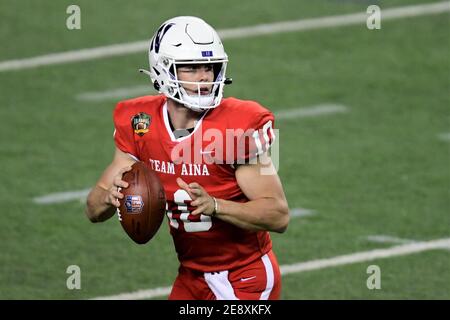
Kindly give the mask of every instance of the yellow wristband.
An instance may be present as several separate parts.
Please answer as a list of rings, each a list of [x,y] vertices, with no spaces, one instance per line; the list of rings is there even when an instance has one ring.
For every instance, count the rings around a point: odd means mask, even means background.
[[[214,202],[214,210],[211,215],[211,216],[215,217],[218,212],[218,203],[215,197],[212,197],[212,198]]]

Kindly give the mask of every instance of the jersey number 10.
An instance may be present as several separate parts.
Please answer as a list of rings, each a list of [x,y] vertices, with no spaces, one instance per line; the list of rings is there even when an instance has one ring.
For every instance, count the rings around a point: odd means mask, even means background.
[[[182,189],[178,189],[174,194],[174,201],[178,207],[177,209],[181,212],[179,219],[173,218],[173,213],[168,208],[166,203],[166,213],[169,219],[170,224],[173,228],[178,229],[180,223],[182,223],[186,232],[197,232],[208,231],[212,226],[212,221],[210,216],[201,214],[200,217],[200,221],[193,221],[189,220],[190,211],[188,209],[188,205],[184,202],[192,200],[189,195],[186,191]]]

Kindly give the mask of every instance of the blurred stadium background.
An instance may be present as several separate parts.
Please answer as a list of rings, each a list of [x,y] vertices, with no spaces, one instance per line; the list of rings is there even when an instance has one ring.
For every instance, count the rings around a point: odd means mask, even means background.
[[[200,1],[169,2],[136,0],[58,1],[24,1],[0,0],[0,64],[1,166],[0,299],[86,299],[132,293],[131,298],[164,299],[177,271],[177,260],[166,222],[150,244],[138,246],[129,239],[115,217],[104,224],[91,224],[84,216],[84,196],[113,156],[112,111],[117,101],[130,96],[154,93],[147,79],[136,71],[148,64],[145,50],[109,57],[26,68],[23,62],[10,61],[61,52],[148,40],[157,26],[169,17],[180,15],[200,16],[219,30],[280,22],[366,12],[367,5],[376,4],[382,8],[381,30],[368,30],[364,20],[357,24],[225,39],[224,44],[230,59],[228,74],[234,78],[234,84],[226,88],[225,95],[259,101],[280,116],[275,126],[280,129],[280,173],[292,212],[291,222],[286,234],[272,234],[276,253],[284,269],[282,299],[450,299],[450,202],[450,128],[449,124],[450,40],[449,3],[438,13],[383,20],[383,11],[395,7],[438,3],[424,0],[358,1],[354,0]],[[76,3],[81,9],[81,30],[68,30],[66,7]],[[368,265],[378,265],[381,271],[381,289],[369,290],[366,286]],[[78,265],[81,269],[81,290],[67,290],[68,265]],[[385,259],[372,256],[376,249],[388,249]],[[350,255],[349,262],[333,266],[341,255]],[[305,262],[327,259],[309,267]],[[61,192],[68,192],[68,199],[61,198]]]

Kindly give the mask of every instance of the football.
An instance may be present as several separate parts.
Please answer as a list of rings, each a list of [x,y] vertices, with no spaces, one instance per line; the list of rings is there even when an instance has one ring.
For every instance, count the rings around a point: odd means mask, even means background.
[[[124,230],[132,240],[139,244],[145,244],[154,236],[160,227],[165,215],[166,199],[164,189],[160,180],[156,173],[145,165],[143,162],[137,162],[132,165],[132,170],[128,172],[124,173],[122,180],[126,181],[130,186],[119,190],[124,195],[124,199],[119,199],[120,205],[117,212],[119,220]]]

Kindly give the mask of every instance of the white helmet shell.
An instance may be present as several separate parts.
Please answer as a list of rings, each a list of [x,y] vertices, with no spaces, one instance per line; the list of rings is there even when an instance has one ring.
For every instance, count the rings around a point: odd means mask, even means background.
[[[200,18],[187,16],[179,16],[166,21],[160,26],[151,40],[149,50],[150,77],[156,89],[161,93],[193,110],[198,112],[217,107],[222,100],[226,68],[228,60],[221,41],[216,31],[208,24]],[[177,80],[177,67],[184,64],[213,64],[214,78],[213,82],[189,82]],[[183,88],[182,84],[196,84],[198,89],[196,95],[189,95]],[[208,95],[201,95],[200,86],[205,84],[212,85],[212,92]]]

